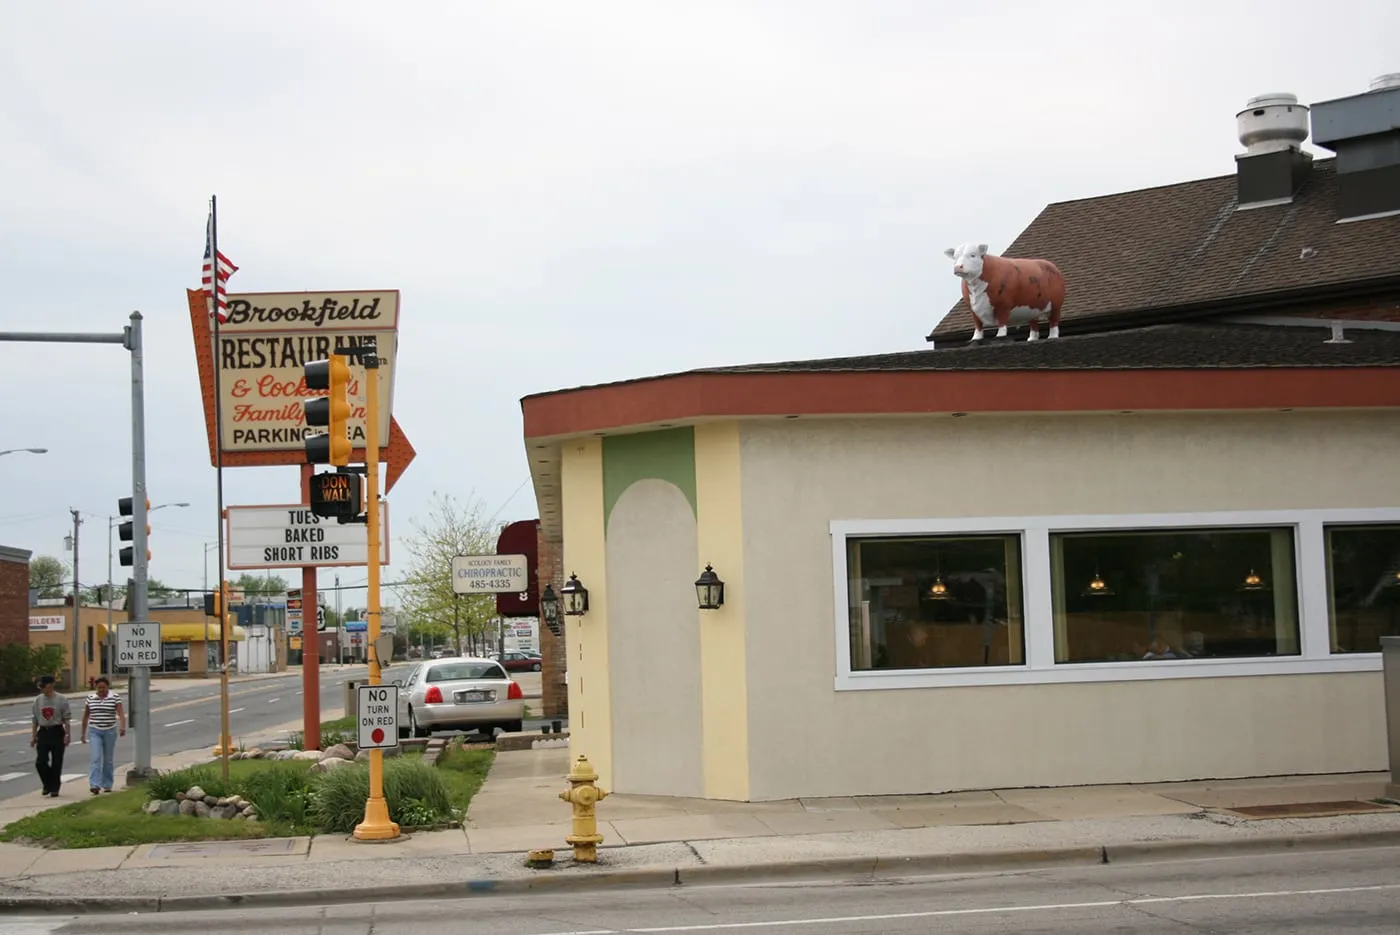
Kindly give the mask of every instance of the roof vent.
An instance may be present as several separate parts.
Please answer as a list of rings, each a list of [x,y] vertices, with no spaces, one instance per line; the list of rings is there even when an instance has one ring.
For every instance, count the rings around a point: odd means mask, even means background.
[[[1309,107],[1299,104],[1296,95],[1285,93],[1259,95],[1249,100],[1245,109],[1237,114],[1239,140],[1246,148],[1246,154],[1251,155],[1300,148],[1308,135]]]
[[[1236,156],[1239,209],[1255,208],[1288,203],[1306,179],[1313,158],[1300,148],[1308,135],[1309,107],[1299,104],[1296,95],[1285,93],[1272,93],[1253,97],[1237,115],[1238,138],[1247,151]]]
[[[1336,152],[1338,220],[1357,220],[1400,213],[1400,73],[1390,73],[1371,80],[1369,90],[1343,98],[1314,104],[1312,108],[1312,135],[1316,144]]]

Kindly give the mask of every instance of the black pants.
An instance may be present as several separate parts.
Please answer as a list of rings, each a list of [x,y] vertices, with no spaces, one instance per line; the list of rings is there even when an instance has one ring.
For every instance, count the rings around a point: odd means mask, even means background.
[[[36,766],[44,792],[59,792],[65,751],[63,727],[58,726],[38,728],[36,743],[37,756]]]

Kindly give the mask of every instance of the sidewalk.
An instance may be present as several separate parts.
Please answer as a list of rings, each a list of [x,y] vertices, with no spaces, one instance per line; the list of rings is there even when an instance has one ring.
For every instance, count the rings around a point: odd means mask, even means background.
[[[570,758],[563,746],[498,754],[490,777],[472,804],[465,829],[416,834],[388,844],[364,844],[338,836],[48,851],[0,843],[0,907],[37,909],[167,911],[225,906],[283,905],[456,896],[597,885],[668,885],[828,877],[850,879],[1239,854],[1370,845],[1400,846],[1400,807],[1377,804],[1387,778],[1381,773],[1122,786],[741,803],[612,794],[598,805],[603,844],[596,867],[572,864],[564,837],[569,831],[569,807],[557,798]],[[556,868],[537,872],[522,865],[527,849],[555,848]]]

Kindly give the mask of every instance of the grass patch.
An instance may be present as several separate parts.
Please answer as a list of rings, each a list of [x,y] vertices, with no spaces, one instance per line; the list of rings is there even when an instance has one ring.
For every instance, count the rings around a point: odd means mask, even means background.
[[[438,772],[442,774],[447,785],[452,805],[465,814],[473,797],[481,787],[489,772],[495,756],[495,749],[465,749],[457,744],[449,744],[438,762]]]
[[[353,732],[358,728],[355,716],[346,716],[337,719],[322,721],[320,726],[323,732],[326,731]]]
[[[321,742],[319,749],[323,751],[334,745],[354,743],[357,739],[357,723],[353,715],[320,722]],[[305,749],[303,732],[298,731],[289,734],[288,741],[290,747],[299,750]]]

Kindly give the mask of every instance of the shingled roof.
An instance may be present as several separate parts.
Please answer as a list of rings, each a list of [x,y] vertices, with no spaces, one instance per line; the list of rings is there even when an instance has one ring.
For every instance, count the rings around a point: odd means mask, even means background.
[[[1335,298],[1341,290],[1400,286],[1400,215],[1338,224],[1335,159],[1314,161],[1308,178],[1291,203],[1237,210],[1237,180],[1230,175],[1105,196],[1050,204],[1005,250],[991,244],[992,253],[1013,257],[1050,259],[1061,268],[1068,286],[1061,326],[1065,334],[1143,322],[1176,320],[1296,299],[1309,295]],[[961,299],[927,338],[938,341],[964,339],[971,336],[971,311]]]
[[[875,355],[747,365],[691,371],[704,373],[863,372],[929,370],[971,371],[1048,370],[1095,370],[1400,367],[1400,327],[1352,325],[1343,329],[1344,343],[1330,343],[1333,334],[1328,327],[1207,321],[1147,326],[1097,332],[1029,342],[1021,338],[992,339],[925,350]]]

